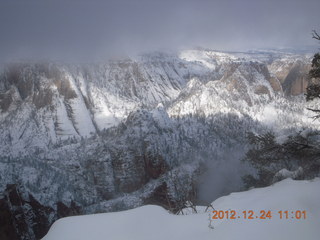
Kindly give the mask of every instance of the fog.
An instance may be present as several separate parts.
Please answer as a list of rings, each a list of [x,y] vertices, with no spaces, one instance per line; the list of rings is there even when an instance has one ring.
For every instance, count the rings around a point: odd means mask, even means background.
[[[243,175],[255,173],[254,170],[245,162],[241,161],[245,156],[247,150],[245,146],[235,146],[224,150],[224,153],[220,159],[211,159],[206,162],[206,171],[200,178],[197,187],[198,189],[197,196],[199,204],[206,205],[212,202],[219,197],[227,195],[233,192],[236,192],[244,189],[242,178]]]
[[[160,1],[144,0],[114,0],[110,1],[96,0],[49,0],[45,1],[37,0],[0,0],[0,59],[28,58],[63,59],[85,59],[102,58],[117,55],[127,55],[156,50],[176,50],[198,46],[221,50],[241,50],[263,48],[298,48],[317,45],[311,37],[311,31],[320,29],[319,18],[320,0],[270,0],[266,1],[250,0],[192,0],[164,0]]]

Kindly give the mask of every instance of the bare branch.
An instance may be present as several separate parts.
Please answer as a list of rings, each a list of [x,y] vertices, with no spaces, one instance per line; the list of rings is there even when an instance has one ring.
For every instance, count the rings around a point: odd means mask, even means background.
[[[306,109],[314,112],[320,113],[320,109],[316,109],[308,108]]]
[[[314,29],[312,32],[312,37],[315,39],[320,41],[320,36]]]
[[[314,121],[320,118],[320,114],[318,115],[316,115],[310,118],[314,119],[312,120]]]
[[[313,112],[320,113],[320,109],[317,109],[307,108],[305,109],[309,110]],[[316,120],[320,118],[320,114],[318,114],[312,117],[310,117],[314,120]]]

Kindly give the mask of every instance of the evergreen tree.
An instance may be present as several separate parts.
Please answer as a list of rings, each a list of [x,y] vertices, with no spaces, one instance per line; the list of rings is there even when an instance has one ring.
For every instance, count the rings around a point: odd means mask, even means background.
[[[320,162],[319,158],[320,154],[320,149],[319,145],[320,141],[320,132],[309,130],[306,129],[295,135],[289,136],[283,143],[277,143],[274,133],[270,132],[260,135],[249,133],[247,137],[251,146],[251,147],[244,157],[243,161],[247,162],[257,170],[255,175],[247,175],[242,178],[246,187],[260,187],[267,186],[288,176],[297,179],[311,179],[319,175],[320,171]]]
[[[312,80],[306,90],[306,100],[309,101],[318,98],[320,98],[320,54],[319,52],[314,55],[312,62],[312,67],[310,71],[309,72],[309,76]],[[310,110],[316,113],[318,113],[313,117],[316,119],[320,118],[320,109],[316,109],[308,108],[308,110]],[[313,31],[313,38],[319,41],[320,41],[320,35],[315,31]]]

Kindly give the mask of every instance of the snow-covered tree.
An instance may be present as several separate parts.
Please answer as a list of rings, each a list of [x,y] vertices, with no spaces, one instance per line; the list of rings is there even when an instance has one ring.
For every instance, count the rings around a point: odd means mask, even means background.
[[[312,81],[311,82],[307,88],[306,99],[308,101],[313,100],[317,98],[320,98],[320,54],[319,52],[314,55],[312,62],[312,67],[310,71],[309,70],[309,75]],[[317,120],[320,116],[320,109],[308,108],[310,110],[316,113],[317,114],[313,117]],[[313,38],[319,41],[320,41],[320,35],[315,31],[313,31]]]
[[[310,130],[304,130],[297,134],[290,136],[284,141],[280,143],[277,140],[274,134],[270,132],[260,135],[249,133],[248,136],[249,142],[251,143],[252,147],[246,154],[245,158],[243,160],[253,166],[257,171],[255,175],[247,175],[242,178],[247,187],[258,187],[267,186],[276,181],[282,180],[283,178],[290,177],[296,179],[310,179],[319,175],[320,171],[320,162],[319,158],[320,150],[319,145],[320,137],[320,133]]]

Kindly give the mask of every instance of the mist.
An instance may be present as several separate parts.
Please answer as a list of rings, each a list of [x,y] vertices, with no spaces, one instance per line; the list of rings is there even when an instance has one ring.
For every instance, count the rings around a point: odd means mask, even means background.
[[[317,47],[315,42],[311,37],[311,30],[320,28],[318,14],[320,4],[319,0],[307,0],[260,1],[246,0],[241,1],[231,0],[224,1],[192,0],[179,1],[115,0],[108,1],[96,0],[41,1],[37,0],[0,0],[0,60],[21,59],[45,59],[54,60],[83,59],[89,61],[93,59],[103,59],[112,56],[122,56],[157,50],[177,51],[181,49],[199,46],[219,50],[242,50],[266,48],[299,48],[308,46]]]
[[[200,177],[198,185],[198,198],[199,204],[205,204],[213,202],[216,198],[230,194],[231,192],[235,192],[243,190],[243,183],[242,178],[245,174],[252,173],[253,169],[240,160],[244,158],[247,149],[243,146],[234,146],[231,148],[225,149],[223,154],[220,159],[216,159],[208,160],[206,164],[206,170],[204,174]]]

